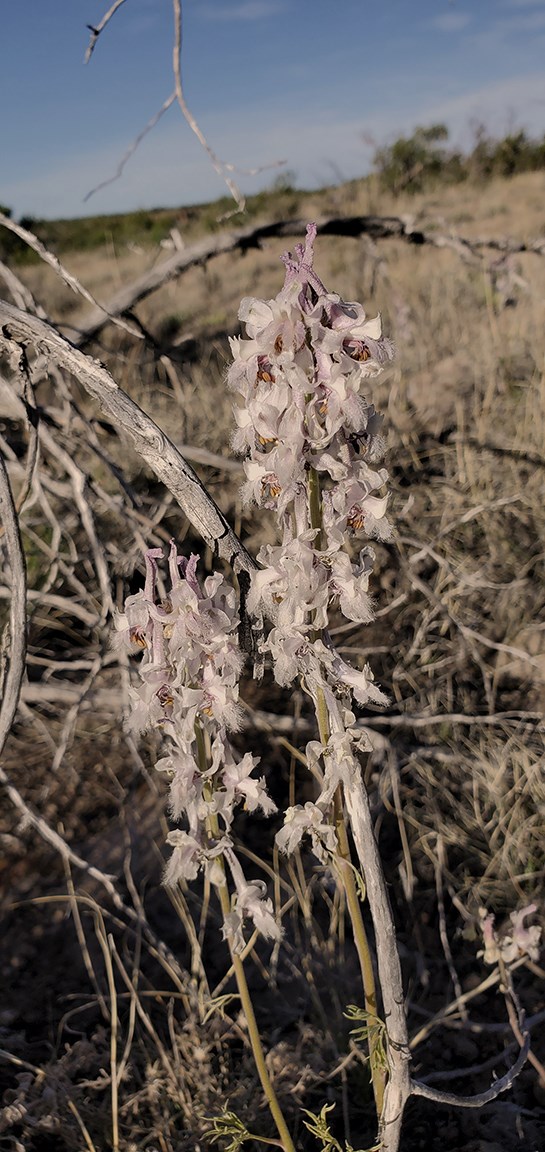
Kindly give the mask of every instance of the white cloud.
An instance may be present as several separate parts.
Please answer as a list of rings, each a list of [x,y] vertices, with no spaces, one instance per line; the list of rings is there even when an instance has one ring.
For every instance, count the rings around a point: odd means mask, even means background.
[[[428,116],[436,122],[445,121],[453,131],[468,136],[468,127],[471,120],[483,122],[488,130],[498,135],[509,131],[514,123],[526,127],[531,133],[542,135],[544,122],[545,88],[545,74],[541,72],[512,77],[507,80],[493,82],[442,102],[434,100],[433,109]]]
[[[444,13],[434,17],[431,22],[432,26],[437,29],[444,32],[460,31],[471,22],[471,14],[459,11],[457,12]]]
[[[347,114],[342,107],[318,118],[312,108],[278,110],[257,105],[241,117],[233,107],[205,117],[200,125],[215,149],[229,162],[245,168],[272,165],[277,156],[286,158],[285,169],[272,167],[255,177],[232,175],[248,194],[270,185],[283,170],[293,170],[298,186],[309,188],[361,176],[368,170],[373,146],[365,143],[365,134],[379,144],[412,131],[417,124],[446,123],[456,144],[471,145],[471,120],[483,121],[491,134],[502,135],[516,123],[538,136],[544,134],[544,74],[535,72],[463,91],[462,80],[457,94],[438,101],[436,84],[424,79],[410,102],[393,102],[386,108]],[[54,217],[129,211],[133,208],[189,204],[224,196],[226,188],[184,122],[174,116],[149,135],[129,162],[121,178],[83,203],[86,193],[116,170],[127,141],[109,143],[108,148],[52,159],[50,168],[18,181],[3,182],[0,199],[12,207],[15,214]]]
[[[545,0],[504,0],[504,7],[518,9],[540,6],[545,6]]]
[[[514,30],[531,32],[545,28],[545,10],[538,12],[530,12],[519,17],[512,21],[511,26]]]
[[[285,4],[276,0],[246,0],[244,2],[226,7],[208,3],[200,5],[197,11],[201,15],[210,20],[227,22],[236,21],[254,21],[278,15],[285,8]]]

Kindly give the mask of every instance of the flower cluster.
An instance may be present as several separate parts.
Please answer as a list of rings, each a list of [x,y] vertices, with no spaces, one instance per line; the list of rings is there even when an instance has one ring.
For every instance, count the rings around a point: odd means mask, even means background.
[[[478,955],[483,957],[485,963],[492,965],[498,963],[500,959],[505,963],[510,963],[525,955],[534,961],[539,960],[540,950],[541,927],[535,925],[527,927],[524,922],[526,918],[537,911],[537,906],[532,903],[518,911],[510,914],[511,928],[501,935],[497,933],[494,926],[495,916],[484,908],[479,909],[480,928],[482,933],[485,947]]]
[[[380,317],[367,320],[360,304],[343,302],[336,293],[328,293],[313,268],[314,225],[308,226],[306,244],[297,246],[295,258],[283,256],[286,268],[285,285],[275,300],[243,299],[238,317],[245,323],[247,337],[230,340],[234,359],[228,375],[229,387],[237,393],[235,449],[246,453],[244,497],[276,511],[283,533],[280,547],[264,546],[257,555],[262,568],[253,579],[248,604],[250,612],[261,604],[276,621],[268,641],[278,683],[288,686],[296,676],[323,668],[330,682],[336,679],[351,689],[350,676],[358,679],[359,703],[384,701],[368,668],[358,674],[340,661],[315,636],[328,626],[330,607],[337,606],[350,621],[366,623],[372,619],[372,606],[367,587],[375,553],[365,544],[354,561],[345,549],[347,538],[369,537],[388,538],[391,531],[386,516],[386,471],[375,467],[384,450],[379,434],[382,419],[361,392],[367,380],[377,375],[393,354],[391,343],[382,337]]]
[[[298,676],[315,702],[326,699],[331,736],[317,745],[326,766],[320,806],[291,809],[278,843],[291,851],[305,831],[320,857],[332,849],[332,839],[321,820],[337,784],[355,779],[352,702],[382,704],[387,700],[374,682],[370,668],[354,669],[335,651],[327,630],[331,610],[338,607],[348,620],[366,624],[374,618],[368,585],[375,552],[362,538],[388,539],[392,531],[386,517],[386,471],[377,466],[384,452],[380,429],[382,419],[363,393],[368,383],[394,355],[391,343],[382,336],[380,316],[368,320],[362,307],[328,292],[312,267],[316,225],[308,225],[306,242],[284,257],[285,285],[274,300],[243,299],[239,313],[247,336],[231,340],[233,359],[227,382],[236,395],[234,448],[245,454],[243,497],[275,511],[279,521],[281,544],[262,547],[257,557],[261,567],[252,579],[247,605],[250,612],[262,610],[274,621],[264,646],[272,661],[276,682],[287,687]],[[315,758],[316,742],[306,752]]]
[[[143,654],[139,667],[140,684],[131,688],[131,727],[138,732],[158,726],[168,739],[167,752],[155,765],[170,778],[170,812],[175,821],[185,820],[186,828],[172,830],[167,839],[173,850],[165,875],[167,883],[195,879],[200,870],[206,870],[212,883],[225,884],[224,860],[229,866],[237,891],[234,908],[223,929],[237,950],[243,948],[242,923],[247,916],[266,937],[278,938],[280,934],[262,881],[247,882],[234,853],[230,832],[236,804],[242,804],[250,813],[260,809],[266,816],[277,810],[266,790],[265,780],[252,775],[260,760],[249,753],[238,759],[227,734],[240,726],[239,681],[243,660],[237,641],[238,619],[235,594],[219,573],[206,577],[202,589],[196,574],[198,556],[180,557],[172,541],[169,560],[170,587],[162,599],[158,591],[159,575],[157,561],[163,557],[161,548],[147,551],[145,588],[126,599],[124,612],[115,618],[116,643]]]
[[[367,319],[360,304],[343,302],[337,294],[328,293],[313,269],[313,246],[317,227],[308,226],[306,244],[297,247],[295,261],[288,255],[283,257],[286,268],[285,285],[275,300],[266,302],[250,298],[243,299],[238,315],[245,325],[248,339],[231,339],[233,362],[227,380],[240,399],[234,415],[238,426],[233,443],[236,450],[249,453],[245,463],[246,476],[245,497],[285,515],[290,509],[295,519],[296,535],[305,530],[308,470],[312,468],[324,479],[334,481],[334,488],[323,491],[323,524],[329,550],[337,551],[346,533],[383,537],[390,533],[385,519],[386,498],[375,494],[384,487],[388,474],[371,466],[383,455],[379,434],[381,419],[361,393],[365,380],[378,374],[393,354],[391,344],[381,336],[381,318]]]

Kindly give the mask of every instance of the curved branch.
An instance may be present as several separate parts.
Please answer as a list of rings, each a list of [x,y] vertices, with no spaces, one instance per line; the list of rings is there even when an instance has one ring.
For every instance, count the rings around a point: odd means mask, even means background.
[[[142,141],[155,126],[176,100],[176,93],[172,92],[165,100],[159,109],[148,121],[129,145],[121,158],[115,171],[112,175],[104,179],[88,191],[82,199],[85,204],[92,196],[117,180],[122,174],[127,163]]]
[[[12,587],[9,626],[9,662],[4,683],[0,685],[2,698],[0,706],[0,754],[3,749],[17,709],[25,667],[26,647],[26,566],[15,505],[3,456],[0,453],[0,514],[3,524],[11,573]]]
[[[469,1096],[463,1096],[433,1088],[419,1081],[411,1080],[410,1085],[410,1091],[412,1095],[422,1096],[435,1102],[463,1108],[479,1108],[492,1101],[498,1096],[509,1089],[521,1071],[528,1058],[530,1047],[530,1035],[527,1031],[524,1035],[524,1043],[515,1062],[502,1077],[493,1084],[484,1092]]]
[[[255,655],[258,635],[261,627],[258,619],[251,628],[245,610],[245,599],[251,573],[258,567],[192,468],[169,438],[158,426],[117,384],[105,367],[76,348],[48,324],[0,300],[0,346],[10,355],[29,344],[52,359],[59,367],[72,374],[108,416],[118,431],[132,440],[139,455],[151,468],[172,494],[195,530],[215,554],[227,561],[239,579],[241,607],[241,642],[245,650]]]
[[[389,1071],[380,1123],[381,1152],[398,1152],[404,1108],[412,1090],[409,1070],[410,1054],[400,961],[397,947],[395,926],[381,860],[374,830],[369,800],[361,772],[355,771],[349,783],[345,781],[344,790],[355,847],[365,881],[367,898],[374,926],[377,963],[388,1041],[387,1047]]]
[[[282,220],[221,233],[198,241],[164,260],[121,289],[103,305],[96,302],[37,237],[0,213],[0,223],[14,233],[37,252],[73,290],[81,293],[95,305],[79,332],[75,345],[80,347],[93,338],[110,322],[116,323],[141,339],[143,334],[118,317],[130,311],[135,305],[193,266],[205,263],[218,255],[238,250],[243,253],[252,248],[260,248],[265,239],[304,236],[306,229],[306,220]],[[367,235],[374,239],[400,239],[412,244],[454,248],[459,253],[474,254],[483,248],[512,253],[532,253],[545,256],[545,238],[540,238],[529,242],[506,239],[482,238],[471,240],[465,237],[447,236],[428,230],[417,230],[411,217],[365,215],[359,216],[317,218],[317,234],[358,238]],[[172,94],[164,104],[159,115],[173,103]]]
[[[85,56],[85,63],[88,63],[94,50],[95,46],[100,34],[111,19],[117,10],[126,0],[114,0],[114,2],[109,10],[107,11],[98,25],[87,25],[91,35],[90,41]]]
[[[236,207],[229,215],[235,212],[243,212],[245,205],[245,198],[236,184],[228,174],[228,170],[234,166],[223,163],[211,147],[186,102],[181,75],[182,25],[182,7],[181,0],[173,0],[174,22],[173,69],[175,84],[175,95],[184,119],[197,138],[208,156],[213,167],[225,183],[235,202]]]
[[[266,239],[305,236],[306,221],[296,219],[275,221],[261,225],[253,225],[202,239],[174,254],[152,268],[116,293],[102,308],[94,309],[81,329],[77,344],[81,345],[97,335],[111,317],[123,314],[168,282],[178,277],[187,269],[197,264],[203,264],[220,254],[238,250],[243,253],[252,248],[259,248]],[[507,252],[532,252],[539,255],[545,254],[545,239],[540,239],[530,242],[483,238],[472,240],[462,237],[443,236],[431,230],[423,231],[414,228],[412,219],[407,217],[365,215],[361,216],[317,218],[317,234],[358,238],[366,235],[374,239],[400,239],[412,244],[454,248],[459,253],[473,254],[482,249],[495,249]]]
[[[99,310],[107,315],[107,319],[136,338],[142,339],[142,335],[138,329],[122,319],[116,313],[108,313],[78,279],[64,266],[55,253],[51,252],[35,234],[22,226],[0,211],[0,224],[15,235],[38,255],[46,264],[50,266],[63,283],[75,293],[80,295],[89,303]]]

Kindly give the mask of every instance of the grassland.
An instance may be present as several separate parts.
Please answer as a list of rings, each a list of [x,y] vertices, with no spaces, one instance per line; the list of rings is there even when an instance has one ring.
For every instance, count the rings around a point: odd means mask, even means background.
[[[477,956],[476,915],[483,904],[501,918],[533,900],[544,922],[545,486],[545,258],[534,253],[510,255],[485,250],[464,260],[454,249],[325,237],[318,244],[318,272],[330,288],[379,312],[396,346],[396,363],[374,388],[373,401],[385,416],[396,540],[379,548],[374,591],[378,618],[366,629],[339,625],[336,641],[351,661],[369,660],[392,702],[385,712],[363,716],[374,746],[368,781],[398,924],[416,1066],[420,1074],[457,1072],[446,1086],[466,1092],[488,1086],[491,1068],[466,1073],[503,1052],[511,1041],[497,984],[444,1016],[457,991],[470,996],[488,974]],[[197,888],[170,900],[161,885],[165,821],[162,783],[151,774],[155,742],[149,737],[137,749],[121,725],[129,673],[108,652],[107,630],[63,609],[54,596],[96,604],[102,595],[67,460],[43,446],[41,471],[51,519],[38,499],[28,501],[22,516],[30,584],[36,595],[29,625],[30,663],[21,712],[5,752],[5,767],[24,799],[84,860],[113,876],[134,917],[128,920],[88,870],[69,867],[6,802],[0,818],[4,920],[0,957],[7,995],[0,1013],[3,1036],[1,1138],[11,1147],[40,1152],[112,1147],[111,1020],[117,1021],[118,1109],[121,1152],[179,1152],[203,1148],[204,1118],[228,1104],[254,1128],[269,1136],[243,1027],[231,1002],[201,1023],[208,998],[230,991],[214,905],[207,909]],[[196,468],[251,550],[273,535],[259,514],[239,507],[240,474],[230,454],[231,403],[223,381],[240,298],[245,295],[273,296],[281,285],[284,241],[270,240],[261,251],[221,256],[160,289],[135,310],[147,340],[107,327],[89,350],[178,443],[217,456]],[[336,1103],[335,1133],[359,1149],[372,1143],[368,1073],[352,1047],[344,1011],[358,996],[356,967],[342,907],[306,854],[273,887],[275,899],[292,904],[281,957],[253,952],[250,972],[271,1068],[304,1150],[316,1147],[297,1119],[298,1108]],[[117,602],[140,583],[142,548],[176,537],[187,550],[200,546],[171,499],[73,384],[78,410],[66,423],[68,384],[53,371],[36,389],[44,421],[81,471]],[[530,239],[545,235],[545,172],[480,185],[466,183],[404,199],[383,195],[371,180],[306,195],[288,190],[251,207],[255,220],[334,213],[411,214],[419,225],[448,236]],[[530,1064],[507,1099],[475,1114],[411,1103],[402,1151],[506,1152],[543,1146],[543,1084]],[[63,240],[63,262],[101,302],[164,256],[157,241],[175,225],[188,243],[210,228],[212,214],[181,211],[144,225],[109,221],[103,245],[70,250]],[[240,739],[260,755],[276,801],[285,804],[298,769],[280,737],[302,746],[309,737],[306,700],[247,680],[248,725]],[[15,270],[53,321],[75,336],[90,308],[39,263],[18,263]],[[29,441],[22,422],[6,412],[0,428],[16,488]],[[529,961],[517,971],[517,987],[529,1014],[541,1019],[545,970]],[[270,878],[273,831],[245,823],[238,834]],[[532,1047],[543,1061],[545,1048],[537,1026]]]

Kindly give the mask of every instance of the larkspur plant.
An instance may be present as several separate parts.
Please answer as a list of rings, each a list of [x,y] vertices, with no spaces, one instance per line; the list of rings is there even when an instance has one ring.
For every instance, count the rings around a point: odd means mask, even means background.
[[[244,298],[238,314],[247,335],[231,339],[232,360],[227,383],[236,396],[234,449],[245,454],[243,497],[275,513],[282,542],[262,547],[257,557],[260,568],[253,578],[247,604],[249,612],[265,613],[274,622],[262,647],[271,660],[276,682],[285,688],[297,678],[314,703],[320,739],[307,744],[307,762],[322,779],[317,801],[289,807],[277,839],[278,848],[289,855],[307,835],[319,860],[330,864],[345,891],[361,969],[366,1013],[376,1020],[377,1006],[373,964],[361,913],[357,875],[351,865],[347,829],[351,822],[358,850],[362,841],[362,820],[369,810],[358,753],[371,750],[362,728],[357,728],[354,705],[387,703],[367,664],[360,670],[346,663],[335,649],[329,632],[330,612],[337,609],[350,621],[366,625],[374,618],[368,583],[375,555],[368,539],[389,540],[392,531],[387,518],[387,472],[378,466],[385,452],[380,433],[382,419],[364,391],[394,355],[391,343],[383,337],[380,316],[369,320],[360,304],[347,302],[327,290],[313,268],[316,227],[309,224],[305,242],[284,257],[285,286],[273,301]],[[372,1079],[378,1119],[383,1113],[386,1072],[381,1030],[374,1030],[369,1042]],[[404,1025],[397,1040],[399,1050],[406,1050]],[[384,887],[380,898],[387,903]]]
[[[380,318],[368,320],[362,308],[326,291],[313,268],[314,226],[308,226],[306,242],[285,258],[285,285],[274,301],[243,300],[239,315],[248,337],[232,340],[233,361],[227,384],[236,393],[234,449],[245,454],[243,497],[277,513],[282,543],[261,548],[245,606],[251,617],[263,612],[274,621],[261,649],[270,658],[277,683],[286,687],[298,679],[315,704],[320,738],[306,745],[307,762],[322,782],[316,801],[289,806],[276,841],[282,853],[292,854],[306,835],[319,862],[329,866],[345,890],[361,967],[367,1016],[376,1021],[377,1006],[372,962],[359,904],[365,884],[351,864],[342,788],[355,811],[362,773],[355,752],[369,748],[352,706],[386,702],[369,667],[353,668],[335,650],[328,629],[331,611],[339,609],[349,621],[366,624],[374,618],[368,585],[375,554],[366,539],[388,539],[386,472],[377,466],[383,454],[379,416],[362,392],[366,381],[378,374],[393,355],[392,345],[382,337]],[[239,622],[234,591],[219,574],[208,576],[201,587],[197,577],[197,556],[184,560],[172,542],[169,560],[170,588],[162,599],[158,591],[159,548],[147,551],[145,589],[128,598],[116,621],[117,642],[142,653],[139,686],[131,688],[133,730],[162,729],[167,749],[155,766],[170,779],[170,814],[186,827],[172,830],[167,839],[172,852],[164,874],[167,884],[195,880],[201,871],[217,889],[223,913],[223,934],[229,945],[258,1071],[285,1150],[294,1150],[267,1071],[240,958],[246,943],[243,929],[248,921],[267,939],[279,940],[282,934],[262,880],[246,880],[231,834],[236,804],[268,816],[276,811],[252,754],[237,756],[228,736],[240,726],[239,681],[243,661],[237,640]],[[368,1041],[378,1118],[382,1111],[386,1064],[382,1045]]]
[[[274,300],[243,299],[239,314],[246,336],[231,339],[233,358],[227,382],[235,397],[234,449],[244,455],[244,499],[271,511],[277,518],[280,543],[261,547],[244,608],[252,619],[268,618],[272,626],[260,643],[262,657],[268,658],[277,684],[287,688],[297,680],[314,704],[319,738],[306,744],[306,762],[320,784],[314,800],[288,807],[275,840],[280,852],[290,856],[307,837],[314,854],[343,888],[361,970],[364,1007],[351,1006],[347,1017],[362,1024],[351,1035],[367,1046],[379,1131],[378,1149],[397,1152],[404,1106],[411,1092],[456,1104],[455,1099],[409,1079],[409,1047],[395,931],[358,754],[371,749],[356,715],[357,707],[387,702],[368,665],[355,669],[336,652],[329,629],[332,611],[364,626],[374,618],[369,582],[375,556],[369,541],[390,539],[380,417],[367,396],[367,387],[393,357],[392,344],[383,337],[380,317],[367,319],[362,307],[327,291],[312,266],[316,226],[308,225],[306,242],[284,257],[285,284]],[[239,620],[235,591],[219,573],[197,579],[198,557],[182,558],[171,543],[168,594],[159,594],[161,548],[147,551],[145,589],[128,598],[116,621],[117,642],[142,653],[139,686],[131,688],[133,729],[159,728],[165,735],[164,753],[155,766],[170,779],[170,814],[179,827],[166,837],[172,852],[165,871],[166,883],[193,882],[201,872],[217,891],[234,972],[259,1077],[284,1151],[296,1152],[267,1067],[243,965],[249,921],[255,933],[278,943],[283,931],[262,879],[248,880],[234,848],[233,823],[237,806],[266,817],[277,813],[254,755],[237,753],[229,736],[240,728],[239,681],[244,661],[238,642]],[[523,924],[534,905],[512,915],[512,931],[498,938],[492,916],[481,910],[485,962],[507,965],[521,955],[538,956],[539,929]],[[230,1137],[232,1149],[259,1138],[226,1110],[207,1133],[211,1143]],[[373,962],[360,907],[366,893],[373,920],[384,1020],[379,1016]],[[328,1148],[341,1147],[328,1130],[324,1109],[304,1124]],[[361,872],[352,864],[348,834],[351,830]]]

